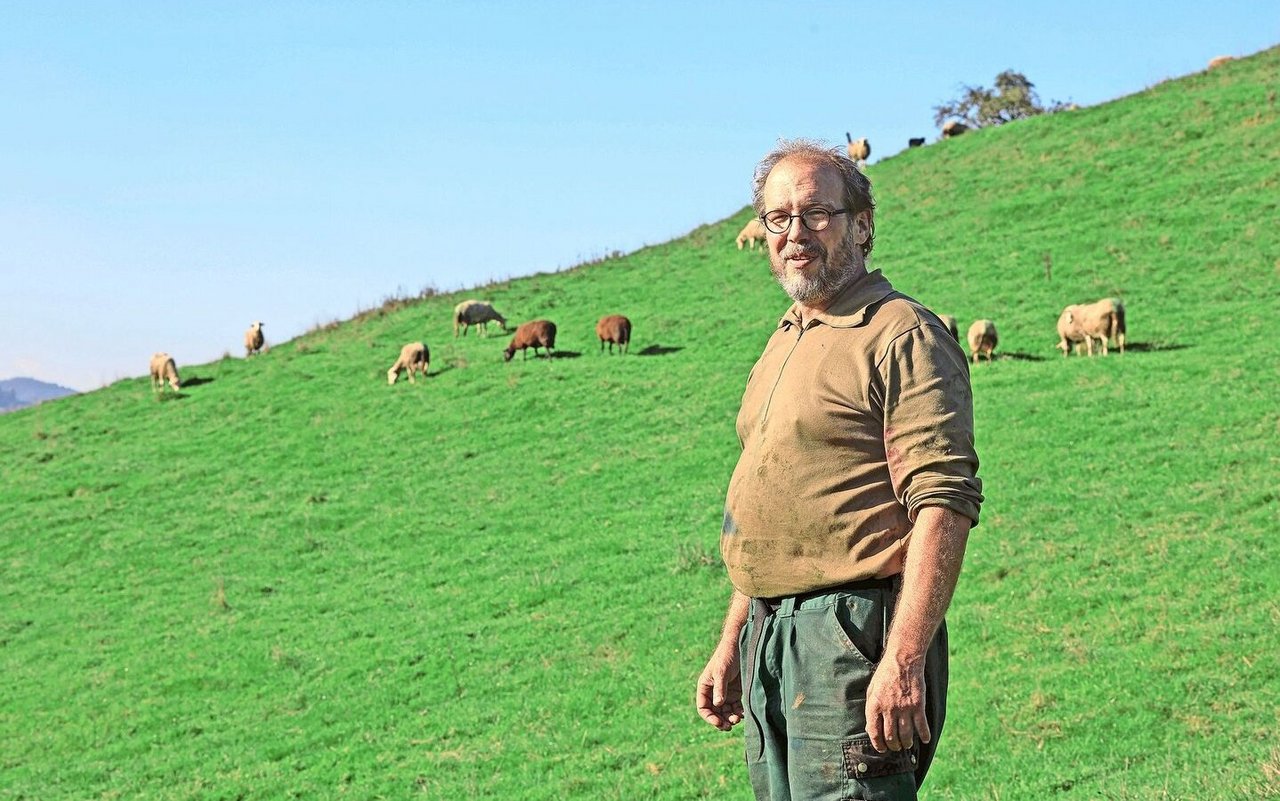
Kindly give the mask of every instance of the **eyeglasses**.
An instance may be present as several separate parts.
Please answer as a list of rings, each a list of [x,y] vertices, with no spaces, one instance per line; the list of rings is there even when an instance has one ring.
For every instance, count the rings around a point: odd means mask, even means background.
[[[774,234],[784,234],[789,230],[794,219],[799,218],[806,229],[812,232],[820,232],[828,227],[833,216],[847,213],[847,209],[828,210],[821,207],[815,207],[804,210],[799,214],[791,215],[782,210],[769,211],[760,218],[767,230]]]

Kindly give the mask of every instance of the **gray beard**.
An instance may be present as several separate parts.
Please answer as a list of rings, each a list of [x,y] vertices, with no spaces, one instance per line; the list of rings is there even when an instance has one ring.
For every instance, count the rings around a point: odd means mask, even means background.
[[[860,272],[856,255],[860,255],[851,229],[830,254],[815,242],[809,249],[821,259],[821,267],[811,277],[796,273],[786,274],[785,258],[771,256],[771,269],[775,278],[786,293],[793,301],[808,306],[823,305],[833,299]]]

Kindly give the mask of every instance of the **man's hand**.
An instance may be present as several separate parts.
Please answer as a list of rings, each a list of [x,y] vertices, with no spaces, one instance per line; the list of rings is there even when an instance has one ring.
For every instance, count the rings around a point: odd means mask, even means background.
[[[742,689],[737,641],[725,640],[717,648],[699,678],[695,699],[699,715],[710,724],[723,731],[728,731],[743,719]]]
[[[925,743],[932,739],[925,713],[924,702],[925,689],[923,663],[903,665],[886,656],[878,666],[868,686],[866,708],[867,731],[873,747],[879,752],[907,750],[912,747],[916,738]]]

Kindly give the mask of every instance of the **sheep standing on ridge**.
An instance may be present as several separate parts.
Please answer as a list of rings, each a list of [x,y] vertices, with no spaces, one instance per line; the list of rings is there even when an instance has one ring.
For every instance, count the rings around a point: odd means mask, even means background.
[[[401,370],[407,371],[410,384],[415,383],[414,373],[420,370],[425,379],[429,371],[429,350],[423,342],[415,342],[404,345],[397,360],[387,372],[388,385],[393,385],[397,380]]]
[[[153,391],[163,390],[166,381],[174,391],[180,391],[180,379],[174,359],[167,352],[156,352],[150,359],[149,368]]]
[[[866,163],[866,159],[870,157],[871,150],[868,139],[864,137],[857,140],[853,140],[848,132],[846,132],[847,143],[847,153],[850,159],[857,165],[859,169],[865,169]]]
[[[980,354],[985,354],[989,363],[993,360],[992,354],[998,343],[998,337],[994,322],[988,319],[979,319],[972,324],[967,333],[967,340],[974,364],[978,363]]]
[[[534,347],[536,357],[540,347],[547,348],[549,359],[554,349],[557,329],[555,323],[545,320],[536,320],[522,324],[517,328],[514,336],[509,345],[504,351],[504,360],[509,361],[513,358],[515,350],[521,350],[523,360],[527,358],[527,348]]]
[[[632,326],[631,322],[627,317],[620,315],[610,315],[602,318],[597,322],[596,333],[600,341],[600,350],[604,351],[605,343],[609,342],[609,353],[612,354],[614,344],[619,345],[619,353],[625,353],[628,348],[631,337]]]
[[[956,318],[950,315],[940,314],[938,316],[940,320],[954,339],[959,343],[958,326],[958,322]]]
[[[749,249],[755,250],[758,244],[764,242],[766,233],[762,222],[757,218],[752,218],[743,228],[736,238],[737,249],[744,250],[744,244],[749,244]]]
[[[1235,60],[1234,57],[1229,55],[1220,55],[1210,59],[1208,63],[1207,69],[1213,69]]]
[[[925,137],[913,137],[909,138],[908,145],[909,148],[920,147],[924,145],[926,140]]]
[[[246,351],[246,358],[260,352],[264,349],[265,340],[262,330],[263,322],[254,322],[246,332],[244,338],[244,343]]]
[[[941,137],[945,139],[959,136],[969,130],[968,126],[961,122],[954,120],[950,120],[943,125],[941,131]]]
[[[455,308],[453,318],[454,328],[454,335],[456,339],[460,326],[464,337],[471,325],[478,325],[482,336],[487,336],[487,322],[496,321],[502,330],[506,331],[506,319],[494,309],[490,303],[477,300],[468,300],[460,302]]]

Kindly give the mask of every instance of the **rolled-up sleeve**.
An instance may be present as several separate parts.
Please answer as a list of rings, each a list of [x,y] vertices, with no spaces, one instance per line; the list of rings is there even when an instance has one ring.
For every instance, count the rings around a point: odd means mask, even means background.
[[[923,323],[893,338],[876,368],[881,380],[885,450],[894,494],[914,521],[921,507],[941,505],[969,518],[976,526],[983,497],[974,437],[972,392],[967,359],[956,342],[944,329]]]

